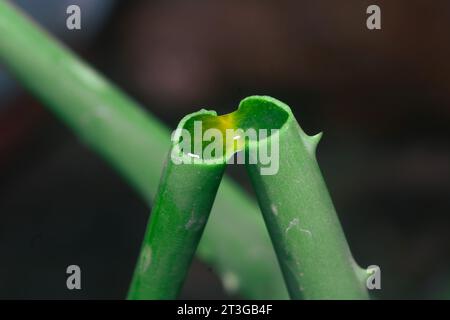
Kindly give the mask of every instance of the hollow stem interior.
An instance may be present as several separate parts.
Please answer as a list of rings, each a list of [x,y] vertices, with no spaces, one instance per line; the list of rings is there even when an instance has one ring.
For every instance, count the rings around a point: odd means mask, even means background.
[[[280,129],[284,124],[289,116],[286,111],[270,101],[249,101],[243,104],[234,112],[218,116],[206,113],[194,116],[187,120],[183,127],[189,133],[190,139],[190,151],[187,155],[197,158],[206,159],[224,155],[230,155],[236,152],[243,150],[248,140],[257,140],[269,137],[273,133],[272,129]],[[215,148],[222,150],[223,154],[219,155],[214,153],[202,152],[213,143],[222,148]]]

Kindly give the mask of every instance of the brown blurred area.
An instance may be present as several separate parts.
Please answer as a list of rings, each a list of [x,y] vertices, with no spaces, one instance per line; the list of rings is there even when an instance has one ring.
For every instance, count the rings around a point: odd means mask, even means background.
[[[143,97],[174,108],[189,105],[205,104],[227,94],[232,88],[267,88],[296,93],[306,92],[319,97],[322,103],[316,107],[347,127],[357,122],[359,126],[382,132],[391,120],[399,121],[412,112],[426,108],[426,113],[437,117],[449,115],[449,109],[442,106],[449,103],[450,75],[450,45],[448,39],[450,4],[446,1],[435,1],[432,5],[425,1],[377,1],[382,9],[382,31],[369,31],[365,26],[365,10],[372,1],[254,1],[180,1],[144,2],[133,7],[125,14],[124,23],[117,26],[124,67]],[[140,30],[130,37],[130,30]],[[369,123],[378,123],[370,128]]]
[[[118,1],[97,35],[71,47],[137,99],[151,112],[173,127],[187,113],[206,107],[222,113],[231,112],[245,96],[255,94],[271,95],[289,104],[307,133],[325,132],[317,156],[356,259],[363,266],[378,264],[382,271],[382,290],[375,295],[380,298],[450,298],[450,109],[450,1],[367,1],[295,0],[199,1]],[[11,279],[0,285],[0,297],[72,297],[52,275],[59,271],[64,279],[63,265],[72,260],[82,260],[93,284],[78,295],[89,298],[124,297],[149,211],[128,186],[95,156],[78,143],[74,137],[31,97],[21,90],[0,113],[0,212],[4,219],[0,240],[7,263],[0,267],[0,276]],[[196,260],[182,296],[186,298],[215,298],[226,297],[209,268]],[[366,29],[366,9],[372,3],[381,7],[382,30],[373,31]],[[230,168],[230,174],[248,188],[248,180],[240,178],[242,168]],[[34,284],[26,292],[15,287],[18,281]],[[114,238],[115,248],[106,248],[104,238]],[[26,263],[32,257],[35,262],[35,272]]]

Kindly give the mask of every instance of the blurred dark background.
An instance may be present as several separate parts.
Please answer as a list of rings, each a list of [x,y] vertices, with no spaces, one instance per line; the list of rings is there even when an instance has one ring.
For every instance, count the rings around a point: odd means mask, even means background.
[[[380,265],[382,273],[382,290],[376,293],[377,298],[450,298],[450,1],[335,1],[329,0],[237,1],[124,1],[102,0],[90,1],[32,0],[16,2],[54,34],[172,128],[187,113],[206,107],[225,113],[233,111],[241,99],[248,95],[267,94],[289,103],[306,133],[325,132],[318,150],[319,161],[355,258],[361,266]],[[103,161],[85,147],[35,99],[26,92],[1,68],[0,77],[0,298],[125,298],[149,212],[147,205]],[[218,279],[206,265],[195,260],[181,298],[227,298]],[[66,287],[66,267],[71,264],[81,265],[83,290],[70,292]],[[66,7],[78,3],[82,14],[82,31],[71,31],[66,28]],[[372,4],[380,5],[382,14],[382,29],[373,31],[366,29],[366,8]],[[241,166],[227,170],[251,192]]]

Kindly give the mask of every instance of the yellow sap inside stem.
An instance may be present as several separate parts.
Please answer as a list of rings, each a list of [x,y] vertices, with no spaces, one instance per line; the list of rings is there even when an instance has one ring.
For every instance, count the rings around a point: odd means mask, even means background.
[[[203,141],[204,133],[209,129],[213,128],[219,130],[222,135],[223,150],[224,154],[231,154],[244,149],[246,141],[260,138],[260,130],[264,129],[266,133],[264,137],[268,137],[271,133],[271,129],[279,129],[285,122],[288,117],[288,113],[286,111],[272,103],[265,103],[261,104],[251,104],[243,106],[234,112],[219,116],[208,114],[200,114],[191,118],[185,123],[184,128],[188,130],[196,141],[201,138],[204,149],[212,141]],[[195,122],[200,121],[202,130],[201,137],[195,135]],[[202,155],[194,155],[197,157],[202,157]],[[249,129],[253,129],[251,133]],[[194,141],[191,142],[194,146]]]
[[[236,130],[244,128],[240,128],[239,121],[240,116],[237,110],[233,112],[228,114],[217,116],[209,116],[205,118],[202,122],[202,126],[203,132],[209,129],[213,128],[217,129],[222,133],[224,149],[225,154],[233,153],[243,149],[245,145],[245,137]]]

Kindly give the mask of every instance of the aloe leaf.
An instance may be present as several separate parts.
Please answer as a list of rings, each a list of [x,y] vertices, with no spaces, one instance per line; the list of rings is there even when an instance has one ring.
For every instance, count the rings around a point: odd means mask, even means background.
[[[275,174],[263,174],[267,168],[260,160],[255,164],[247,163],[247,169],[250,175],[262,212],[279,260],[290,295],[294,299],[304,298],[309,299],[367,299],[368,295],[365,285],[365,277],[366,271],[357,266],[352,256],[316,159],[316,147],[322,135],[309,136],[302,130],[288,106],[272,97],[248,97],[241,102],[240,108],[277,108],[285,121],[278,132],[279,138],[273,141],[269,137],[248,143],[248,151],[257,154],[262,150],[274,150],[273,145],[275,141],[278,145],[276,150],[279,156]]]
[[[180,135],[174,137],[174,143],[167,159],[144,239],[139,259],[128,296],[129,299],[176,299],[183,284],[211,210],[225,167],[225,160],[218,163],[195,163],[190,155],[179,151],[176,155],[181,163],[175,163],[173,159],[175,151],[179,147]],[[205,111],[199,111],[184,118],[179,125],[179,130],[183,129],[186,123],[194,116],[211,114]]]
[[[144,110],[136,103],[41,29],[6,0],[0,0],[0,60],[19,81],[78,136],[80,140],[101,156],[120,173],[131,186],[150,204],[156,192],[165,157],[170,147],[170,132],[168,128]],[[199,245],[198,252],[201,259],[211,265],[220,277],[227,290],[252,299],[282,299],[287,297],[287,293],[275,254],[257,206],[239,186],[225,176],[221,183],[211,215]]]

